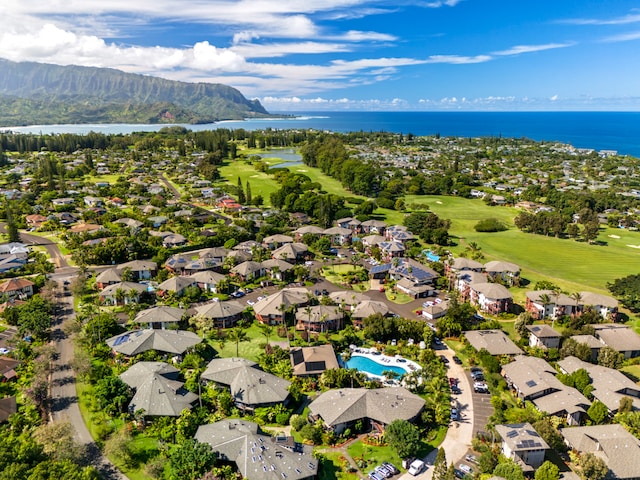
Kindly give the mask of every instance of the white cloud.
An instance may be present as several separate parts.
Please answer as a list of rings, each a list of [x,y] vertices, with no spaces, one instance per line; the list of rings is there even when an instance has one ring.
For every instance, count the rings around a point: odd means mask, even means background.
[[[557,94],[552,96],[551,95],[550,99],[552,102],[556,102],[559,98],[559,96]]]
[[[605,19],[587,18],[581,18],[569,19],[561,21],[561,23],[565,23],[577,25],[623,25],[640,22],[640,13],[631,13],[626,15],[612,18]]]
[[[569,42],[565,43],[553,43],[537,45],[518,45],[505,50],[500,51],[492,52],[493,55],[503,56],[518,55],[525,53],[529,53],[554,49],[570,47],[576,44]]]
[[[493,59],[493,57],[486,55],[467,56],[451,55],[433,55],[428,57],[428,60],[424,63],[440,64],[438,63],[455,64],[470,64],[481,63],[489,61]]]
[[[619,42],[634,41],[640,39],[640,32],[636,31],[637,32],[632,32],[606,37],[601,41],[611,43],[615,42]]]

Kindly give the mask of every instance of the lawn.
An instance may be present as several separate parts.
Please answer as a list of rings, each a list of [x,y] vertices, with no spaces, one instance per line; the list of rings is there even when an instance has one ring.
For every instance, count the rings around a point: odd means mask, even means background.
[[[366,472],[385,461],[389,462],[400,468],[402,463],[401,459],[393,448],[387,445],[385,446],[376,446],[364,444],[361,439],[348,446],[347,450],[350,456],[355,460],[362,458],[368,462],[366,468],[360,469]]]
[[[640,365],[629,365],[624,367],[623,368],[622,366],[621,371],[631,378],[636,383],[640,384]]]
[[[274,180],[273,176],[263,172],[258,172],[253,165],[247,162],[238,160],[239,161],[228,162],[221,166],[219,170],[221,175],[224,179],[225,183],[236,186],[238,177],[240,178],[244,189],[246,190],[247,180],[250,184],[252,197],[259,195],[263,197],[265,205],[270,205],[270,194],[279,189],[280,185]]]
[[[321,480],[356,480],[360,477],[355,473],[348,473],[347,471],[348,465],[343,455],[339,452],[331,452],[327,451],[322,453],[323,457],[320,462],[319,467],[318,478]]]
[[[257,362],[260,354],[264,353],[264,346],[266,339],[259,327],[256,321],[250,327],[245,330],[249,340],[245,342],[240,342],[238,346],[239,357],[246,358]],[[210,343],[217,352],[220,357],[236,357],[236,343],[231,341],[225,341],[222,349],[218,340],[210,340]],[[276,333],[276,327],[269,339],[270,343],[287,340],[278,337]]]
[[[524,233],[515,228],[512,220],[519,211],[509,207],[490,207],[480,200],[470,200],[457,197],[431,196],[408,196],[405,203],[426,203],[439,217],[451,219],[450,233],[457,238],[458,245],[451,248],[454,254],[461,253],[470,242],[475,242],[486,256],[484,261],[501,260],[517,263],[522,269],[522,277],[534,283],[542,279],[550,280],[557,284],[564,290],[570,292],[586,290],[607,294],[606,284],[614,279],[637,273],[637,265],[640,258],[640,249],[632,248],[627,245],[640,245],[640,233],[602,228],[599,239],[607,245],[593,245],[568,239],[560,239]],[[511,227],[507,231],[495,233],[478,233],[472,228],[481,219],[492,217],[499,219]],[[613,238],[608,235],[616,235],[622,238]]]

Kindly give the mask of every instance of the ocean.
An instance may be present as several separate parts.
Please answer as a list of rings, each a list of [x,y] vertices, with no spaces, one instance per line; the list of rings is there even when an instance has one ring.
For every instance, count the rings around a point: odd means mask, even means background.
[[[527,138],[538,141],[558,141],[579,148],[589,148],[599,150],[617,150],[620,154],[640,157],[640,112],[362,112],[349,111],[345,112],[281,112],[295,116],[286,118],[218,122],[214,124],[181,125],[195,131],[221,128],[254,130],[259,129],[313,129],[339,132],[362,131],[383,131],[406,134],[472,137],[485,136]],[[109,134],[122,134],[137,131],[156,131],[167,125],[92,124],[88,125],[42,125],[1,129],[27,133],[43,134],[52,133],[74,133],[85,134],[91,131]]]

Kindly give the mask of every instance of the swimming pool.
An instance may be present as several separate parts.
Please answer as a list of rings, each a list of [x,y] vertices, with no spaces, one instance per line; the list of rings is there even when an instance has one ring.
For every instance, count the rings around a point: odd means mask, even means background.
[[[379,363],[367,357],[359,355],[353,355],[345,364],[346,368],[355,369],[364,373],[381,377],[384,376],[382,372],[391,371],[395,372],[399,375],[403,375],[409,372],[407,369],[397,366]]]

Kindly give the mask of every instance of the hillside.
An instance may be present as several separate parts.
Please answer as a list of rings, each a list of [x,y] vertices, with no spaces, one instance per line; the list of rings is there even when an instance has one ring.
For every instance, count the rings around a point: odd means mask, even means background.
[[[267,112],[259,102],[246,99],[237,89],[221,84],[179,82],[160,78],[128,73],[113,69],[72,66],[64,66],[27,62],[18,63],[0,59],[0,126],[35,124],[74,123],[205,123],[213,121],[268,116]]]

